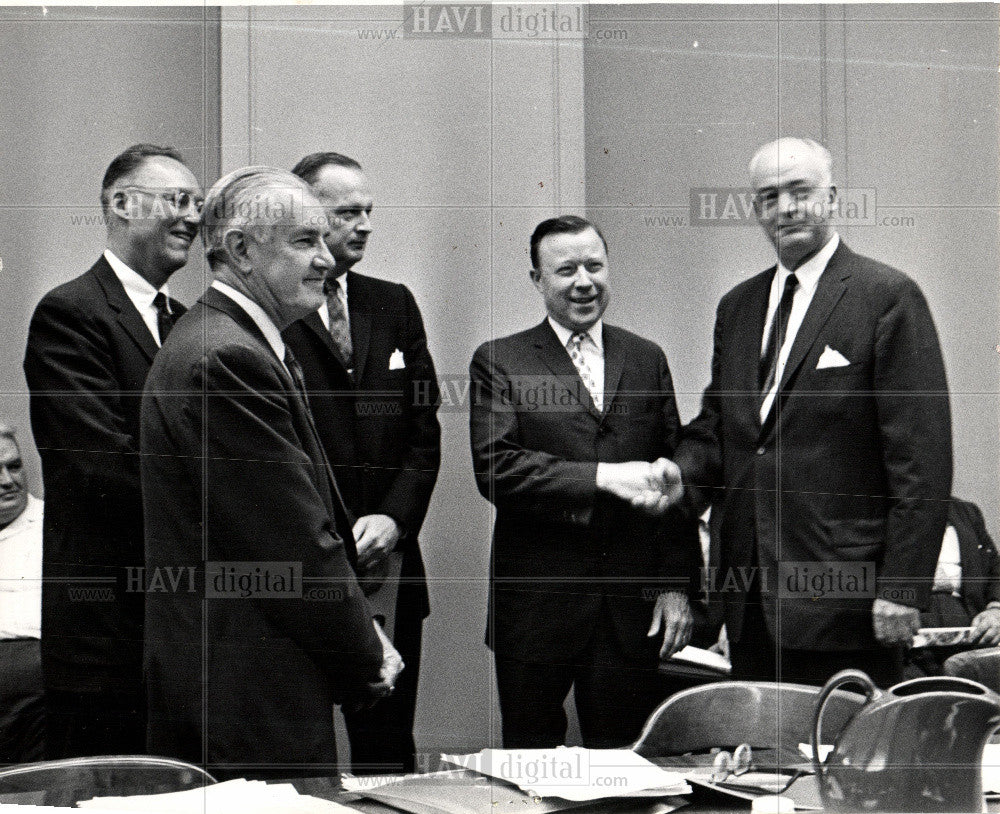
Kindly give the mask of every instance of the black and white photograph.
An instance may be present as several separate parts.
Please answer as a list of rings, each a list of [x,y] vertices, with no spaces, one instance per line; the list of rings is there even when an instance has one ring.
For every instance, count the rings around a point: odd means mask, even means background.
[[[124,811],[597,812],[1000,812],[1000,326],[1000,4],[928,3],[332,3],[301,0],[253,5],[0,5],[0,808],[104,806]]]

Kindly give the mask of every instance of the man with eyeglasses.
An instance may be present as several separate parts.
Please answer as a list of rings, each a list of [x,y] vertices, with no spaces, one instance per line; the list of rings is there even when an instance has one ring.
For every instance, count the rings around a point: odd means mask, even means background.
[[[749,164],[757,219],[777,253],[777,265],[733,288],[718,305],[711,376],[700,414],[687,428],[675,457],[687,486],[700,490],[722,487],[712,511],[713,539],[720,540],[720,589],[735,679],[821,683],[847,666],[864,669],[882,686],[900,680],[903,648],[920,624],[919,611],[927,606],[947,516],[952,472],[950,416],[945,370],[931,313],[918,285],[902,272],[849,250],[832,226],[837,204],[830,152],[810,139],[783,138],[761,147]]]
[[[170,148],[137,143],[113,159],[104,176],[100,198],[107,226],[106,250],[86,273],[51,290],[39,303],[30,323],[24,368],[29,389],[32,430],[41,458],[46,504],[43,553],[42,660],[46,690],[47,754],[52,759],[97,754],[132,754],[145,752],[145,702],[142,675],[143,623],[142,567],[144,563],[142,507],[139,480],[139,413],[141,392],[152,360],[184,306],[170,298],[166,281],[185,264],[198,229],[203,198],[201,187],[179,153]]]

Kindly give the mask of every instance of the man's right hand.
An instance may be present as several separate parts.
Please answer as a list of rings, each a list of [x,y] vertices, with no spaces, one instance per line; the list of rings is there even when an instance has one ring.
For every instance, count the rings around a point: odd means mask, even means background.
[[[684,491],[679,467],[672,461],[662,458],[654,462],[637,461],[621,463],[598,463],[596,485],[599,490],[612,494],[628,502],[634,507],[652,515],[662,515],[683,496]]]
[[[402,671],[405,665],[400,655],[386,635],[377,621],[373,620],[373,624],[383,649],[383,659],[379,674],[379,681],[368,682],[366,689],[366,698],[352,703],[348,705],[349,711],[356,712],[371,708],[380,699],[389,695],[393,692],[397,678]]]

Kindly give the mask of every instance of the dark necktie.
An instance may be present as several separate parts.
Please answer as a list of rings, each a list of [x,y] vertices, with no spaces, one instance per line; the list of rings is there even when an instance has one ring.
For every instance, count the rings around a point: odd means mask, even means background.
[[[163,292],[158,292],[155,297],[152,304],[157,313],[157,325],[159,336],[159,342],[161,346],[166,341],[167,337],[174,325],[175,321],[175,316],[169,309],[168,301]]]
[[[786,337],[787,326],[793,303],[794,295],[798,285],[797,276],[793,273],[787,277],[781,299],[774,315],[764,350],[760,358],[758,370],[758,377],[761,395],[764,399],[774,386],[779,354]]]
[[[345,365],[350,371],[353,367],[353,350],[348,315],[341,293],[341,286],[339,280],[334,279],[326,281],[326,293],[330,326],[329,329],[331,337],[340,354]]]

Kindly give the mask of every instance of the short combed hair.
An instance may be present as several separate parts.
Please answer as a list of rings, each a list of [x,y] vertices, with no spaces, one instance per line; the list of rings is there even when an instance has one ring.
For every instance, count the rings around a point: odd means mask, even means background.
[[[225,234],[234,229],[253,231],[258,235],[268,226],[272,227],[291,213],[296,205],[302,206],[302,192],[310,193],[308,183],[287,170],[261,165],[254,165],[234,170],[218,180],[209,191],[203,212],[201,232],[209,264],[213,267],[225,257]],[[277,192],[285,193],[280,199]]]
[[[757,150],[747,167],[751,181],[755,178],[760,164],[766,154],[776,150],[781,155],[795,156],[796,152],[800,154],[811,153],[818,158],[827,184],[832,185],[833,181],[832,167],[833,163],[831,154],[827,148],[819,142],[810,138],[792,137],[783,137],[767,143]]]
[[[182,164],[186,163],[181,154],[172,147],[143,143],[130,146],[112,160],[103,176],[100,199],[103,211],[107,212],[111,201],[111,189],[118,180],[132,172],[150,158],[155,157],[166,157],[177,161]]]
[[[598,226],[584,218],[574,215],[563,215],[558,217],[547,219],[537,225],[530,239],[530,256],[533,269],[538,269],[539,262],[538,247],[540,243],[545,237],[555,234],[578,234],[588,229],[593,229],[599,236],[607,253],[607,242]]]
[[[320,171],[326,166],[341,166],[361,171],[362,167],[356,160],[340,153],[329,151],[309,154],[300,160],[292,169],[292,173],[301,178],[309,184],[313,184]]]

